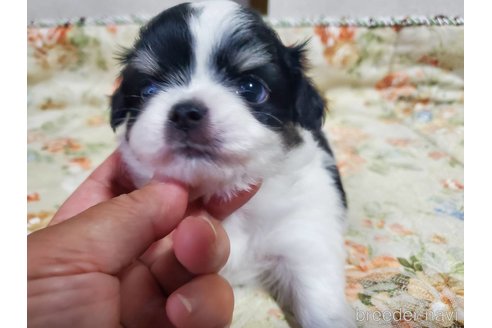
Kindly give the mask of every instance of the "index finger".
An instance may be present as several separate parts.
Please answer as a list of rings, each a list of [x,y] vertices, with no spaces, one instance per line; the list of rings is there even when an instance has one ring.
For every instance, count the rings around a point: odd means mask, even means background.
[[[131,191],[135,189],[124,169],[121,160],[121,156],[119,152],[115,151],[94,170],[90,175],[69,197],[62,205],[53,218],[49,225],[54,225],[78,214],[95,205],[120,195]]]

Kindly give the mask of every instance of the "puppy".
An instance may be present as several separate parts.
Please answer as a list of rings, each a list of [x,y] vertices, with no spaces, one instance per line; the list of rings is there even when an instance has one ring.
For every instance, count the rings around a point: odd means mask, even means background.
[[[324,101],[304,73],[305,62],[303,45],[288,47],[283,45],[274,31],[264,23],[259,15],[230,1],[212,1],[192,4],[182,4],[162,12],[143,27],[134,46],[122,56],[121,84],[112,96],[111,126],[121,132],[120,151],[136,185],[142,186],[155,174],[172,177],[189,185],[196,191],[195,198],[217,195],[226,198],[261,181],[261,189],[247,204],[223,222],[231,242],[231,255],[221,274],[234,285],[258,284],[270,290],[280,304],[291,310],[302,327],[354,327],[353,316],[344,297],[344,268],[345,258],[343,232],[345,212],[345,197],[333,154],[322,130],[324,110]]]

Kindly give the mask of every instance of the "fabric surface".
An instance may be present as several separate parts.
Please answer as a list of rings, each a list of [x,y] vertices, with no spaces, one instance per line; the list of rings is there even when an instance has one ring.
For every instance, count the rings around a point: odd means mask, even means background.
[[[336,155],[349,202],[348,229],[346,236],[347,260],[347,294],[360,327],[464,327],[463,191],[463,26],[382,27],[378,28],[315,26],[310,27],[277,27],[278,32],[287,45],[311,38],[308,55],[311,62],[311,75],[328,100],[329,108],[325,127]],[[137,24],[94,26],[76,24],[47,28],[28,28],[28,203],[27,228],[29,233],[45,226],[61,203],[78,185],[117,145],[108,122],[108,102],[119,67],[113,58],[119,47],[131,45],[138,30]],[[236,306],[233,327],[289,327],[288,319],[264,291],[244,288],[236,290]]]

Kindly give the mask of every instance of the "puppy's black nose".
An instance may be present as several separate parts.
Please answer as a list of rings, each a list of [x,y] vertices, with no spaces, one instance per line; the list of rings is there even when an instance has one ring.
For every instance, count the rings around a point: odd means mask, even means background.
[[[169,114],[169,120],[172,125],[179,130],[188,131],[198,127],[202,122],[207,114],[208,110],[205,106],[199,103],[193,102],[185,102],[174,105]]]

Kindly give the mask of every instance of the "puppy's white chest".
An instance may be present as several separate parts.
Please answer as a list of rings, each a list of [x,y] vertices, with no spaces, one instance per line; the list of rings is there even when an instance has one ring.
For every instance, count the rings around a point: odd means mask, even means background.
[[[320,259],[315,256],[303,256],[302,249],[311,245],[320,244],[319,250],[323,253],[329,248],[334,240],[339,242],[332,251],[340,256],[336,261],[343,257],[341,235],[342,235],[344,210],[341,205],[338,195],[333,185],[333,181],[321,165],[314,163],[300,170],[278,175],[273,178],[265,179],[259,191],[252,200],[224,221],[224,226],[231,242],[231,253],[228,263],[221,273],[233,284],[238,285],[263,284],[268,272],[276,268],[280,268],[285,262],[303,261],[303,265],[315,264]],[[317,254],[316,250],[308,254]]]

